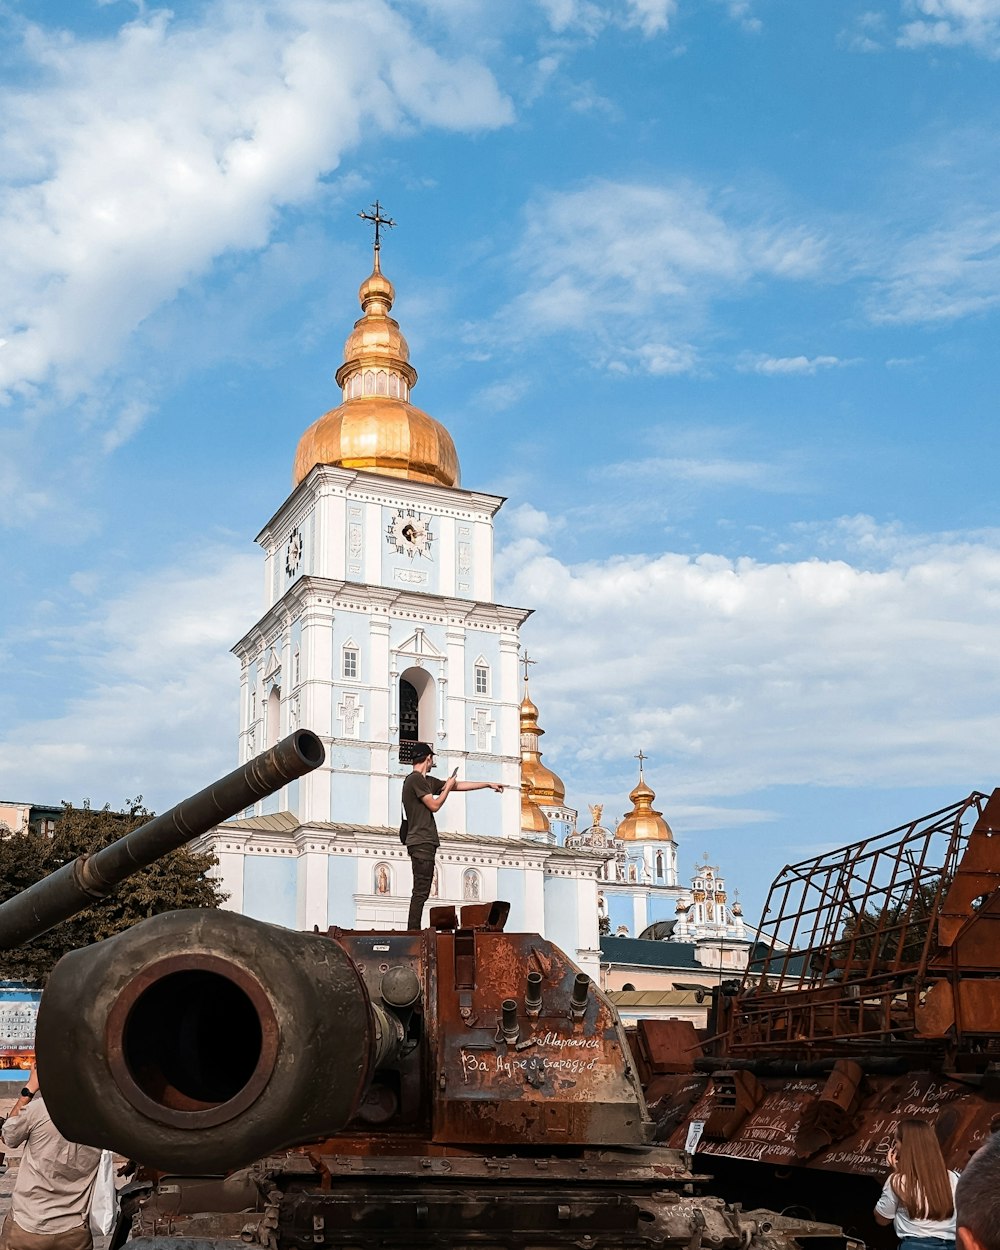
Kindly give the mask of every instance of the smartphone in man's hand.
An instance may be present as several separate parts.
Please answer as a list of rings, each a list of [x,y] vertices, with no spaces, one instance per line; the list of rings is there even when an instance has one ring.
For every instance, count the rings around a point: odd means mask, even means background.
[[[456,766],[450,775],[451,779],[457,778],[458,770]]]

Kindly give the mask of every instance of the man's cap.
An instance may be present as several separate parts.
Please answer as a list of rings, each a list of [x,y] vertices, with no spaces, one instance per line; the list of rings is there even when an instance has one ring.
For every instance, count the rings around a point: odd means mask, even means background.
[[[411,758],[413,763],[418,763],[435,754],[433,749],[429,744],[417,742],[413,748]]]

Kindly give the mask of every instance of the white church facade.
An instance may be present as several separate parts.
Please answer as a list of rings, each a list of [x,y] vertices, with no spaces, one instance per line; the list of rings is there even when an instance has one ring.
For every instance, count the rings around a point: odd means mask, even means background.
[[[631,811],[612,835],[595,823],[581,834],[559,778],[541,764],[537,710],[519,673],[520,630],[531,611],[494,602],[494,519],[503,499],[460,487],[458,458],[448,430],[409,401],[416,378],[405,339],[390,314],[395,290],[381,272],[377,229],[373,271],[359,289],[362,313],[345,345],[344,361],[336,375],[343,401],[305,431],[296,450],[292,491],[256,538],[263,552],[264,613],[233,649],[240,662],[240,759],[245,761],[299,726],[314,730],[326,745],[325,765],[200,839],[198,846],[215,854],[228,908],[293,928],[404,928],[411,885],[410,862],[398,838],[401,787],[417,740],[433,744],[442,777],[457,767],[460,780],[501,781],[505,791],[455,792],[436,818],[442,839],[430,905],[502,898],[512,904],[508,928],[543,932],[596,978],[600,961],[599,929],[637,934],[681,908],[691,893],[678,885],[675,840],[641,774]]]

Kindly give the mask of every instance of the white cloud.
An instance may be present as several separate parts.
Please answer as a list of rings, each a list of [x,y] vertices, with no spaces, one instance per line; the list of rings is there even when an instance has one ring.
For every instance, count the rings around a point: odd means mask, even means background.
[[[507,124],[513,111],[486,67],[467,56],[448,57],[420,40],[402,17],[380,0],[347,0],[334,6],[314,0],[213,0],[199,24],[177,21],[162,8],[144,12],[108,38],[88,40],[34,26],[24,27],[24,47],[38,71],[31,86],[7,87],[0,96],[1,225],[5,241],[0,269],[0,394],[20,394],[55,377],[63,394],[72,394],[108,366],[136,325],[227,250],[259,248],[266,242],[278,209],[310,197],[320,175],[334,168],[365,133],[416,125],[471,130]]]
[[[747,31],[757,33],[764,27],[760,19],[753,15],[751,0],[724,0],[729,16]]]
[[[607,367],[617,373],[643,372],[655,376],[673,375],[694,372],[698,366],[698,352],[692,345],[687,343],[673,344],[658,342],[650,342],[633,349],[619,346],[616,354],[606,361]]]
[[[504,561],[506,601],[531,604],[537,609],[526,630],[527,646],[541,662],[532,689],[548,734],[547,761],[564,775],[601,769],[603,759],[628,757],[639,743],[659,760],[660,785],[679,801],[753,793],[775,785],[865,785],[950,784],[971,789],[996,771],[993,745],[1000,730],[1000,678],[992,659],[1000,645],[1000,542],[997,535],[917,541],[861,518],[844,523],[855,543],[867,543],[864,560],[825,558],[772,563],[707,554],[624,557],[567,566],[539,544],[522,547],[515,562]],[[595,732],[582,739],[578,730],[581,704]]]
[[[620,767],[640,746],[657,761],[650,775],[668,817],[683,829],[732,827],[769,818],[752,796],[779,785],[954,785],[963,792],[990,780],[1000,719],[1000,679],[993,660],[1000,646],[1000,534],[915,536],[865,517],[844,518],[829,529],[828,546],[843,549],[839,556],[769,562],[711,554],[618,557],[569,566],[545,546],[559,523],[525,504],[507,517],[514,539],[499,552],[498,600],[535,607],[523,641],[539,662],[531,684],[546,732],[546,761],[569,782],[574,801],[622,799]],[[42,801],[120,801],[141,792],[160,811],[235,766],[239,669],[228,650],[259,612],[259,557],[218,545],[168,567],[154,569],[116,593],[107,573],[83,568],[72,578],[73,603],[53,601],[49,615],[72,625],[37,626],[9,642],[8,664],[27,649],[51,671],[73,671],[76,691],[63,710],[9,726],[0,745],[0,795]],[[824,534],[806,534],[811,550],[823,549]]]
[[[1000,57],[1000,0],[905,0],[903,9],[914,18],[900,28],[898,42],[900,46],[916,49],[930,47],[950,47],[967,46],[993,59]]]
[[[618,478],[636,483],[647,481],[662,486],[663,482],[678,483],[693,483],[706,486],[746,487],[773,492],[783,492],[795,488],[790,478],[787,466],[771,462],[743,460],[721,457],[646,457],[640,460],[610,465],[603,472],[605,476]],[[642,501],[644,507],[649,501]]]
[[[655,373],[680,373],[694,368],[697,353],[687,336],[701,325],[711,300],[723,294],[730,298],[755,278],[797,279],[818,274],[825,249],[819,236],[801,227],[759,217],[746,221],[735,204],[688,181],[660,184],[595,180],[577,189],[547,195],[527,208],[527,226],[515,259],[522,273],[523,292],[503,313],[507,332],[515,336],[585,331],[604,344],[597,352],[599,363],[622,371],[636,367]]]
[[[628,24],[637,26],[647,38],[666,31],[677,10],[677,0],[627,0]]]
[[[864,53],[882,52],[886,42],[887,21],[884,13],[873,11],[865,11],[856,17],[853,26],[842,31],[838,38],[838,43],[849,50]]]
[[[607,25],[616,23],[626,28],[638,28],[646,39],[666,32],[677,9],[677,0],[626,0],[624,5],[613,3],[599,3],[594,0],[541,0],[541,7],[553,31],[558,33],[577,32],[593,38]]]
[[[541,0],[541,7],[553,31],[560,34],[578,32],[592,38],[608,25],[616,24],[626,29],[637,28],[645,38],[651,38],[668,32],[681,7],[678,0],[624,0],[624,4],[610,0]],[[751,0],[719,0],[729,17],[747,31],[755,33],[762,28],[762,22],[753,14]],[[688,0],[687,8],[692,11],[696,6]]]
[[[951,320],[986,311],[1000,304],[1000,213],[991,208],[975,209],[946,209],[951,219],[929,230],[916,232],[891,255],[877,282],[869,307],[870,314],[876,321],[901,323]]]
[[[793,357],[776,357],[762,356],[745,358],[740,368],[767,375],[777,375],[814,374],[821,370],[841,366],[850,363],[835,356],[825,356],[808,357],[801,355]]]
[[[75,692],[59,715],[20,722],[0,739],[0,793],[41,802],[86,799],[114,805],[140,792],[161,811],[236,766],[238,664],[227,652],[260,612],[260,558],[219,547],[200,550],[191,560],[130,578],[127,589],[115,594],[106,574],[81,569],[69,582],[80,598],[59,606],[60,620],[71,619],[73,624],[34,627],[7,641],[11,655],[31,654],[33,665],[51,674],[64,669]]]

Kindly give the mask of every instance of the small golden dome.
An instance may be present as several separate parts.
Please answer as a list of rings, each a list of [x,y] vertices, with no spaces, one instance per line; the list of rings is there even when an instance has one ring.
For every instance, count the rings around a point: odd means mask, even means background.
[[[460,473],[457,453],[449,432],[437,421],[408,402],[411,388],[416,384],[417,373],[409,362],[409,348],[397,322],[389,315],[395,294],[392,284],[381,272],[378,252],[376,248],[373,272],[358,288],[363,313],[345,343],[344,362],[336,372],[336,382],[342,389],[343,403],[321,416],[300,438],[293,467],[293,485],[298,485],[317,464],[327,464],[451,487],[459,485]]]
[[[616,830],[616,837],[628,841],[648,840],[653,841],[673,841],[673,835],[669,825],[660,813],[651,807],[656,795],[644,781],[641,759],[638,785],[630,793],[629,797],[633,804],[632,810],[623,817]]]
[[[542,764],[538,741],[545,731],[537,724],[538,709],[528,695],[528,682],[526,676],[524,696],[520,705],[520,722],[522,769],[522,778],[528,782],[530,796],[533,802],[559,807],[565,805],[565,785],[557,775]]]
[[[530,783],[526,777],[522,780],[521,793],[521,810],[520,825],[522,833],[535,834],[547,834],[550,828],[548,820],[531,796]]]

